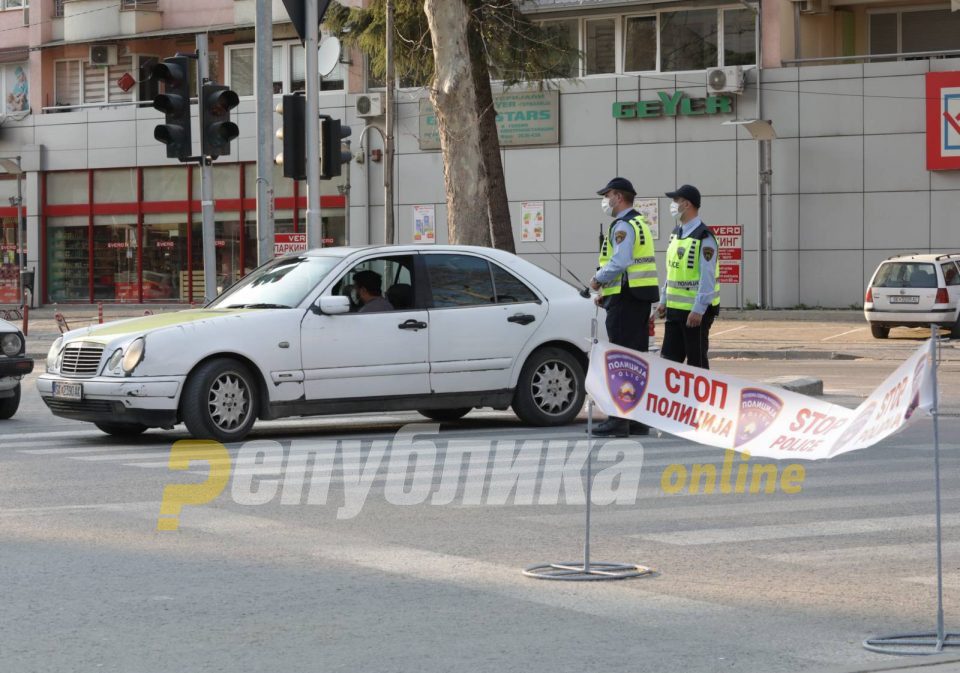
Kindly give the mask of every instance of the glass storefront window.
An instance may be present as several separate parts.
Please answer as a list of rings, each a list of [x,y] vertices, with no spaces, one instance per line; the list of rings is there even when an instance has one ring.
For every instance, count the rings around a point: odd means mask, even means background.
[[[17,231],[18,221],[16,216],[0,217],[0,303],[8,304],[19,303],[19,266],[17,252]]]
[[[137,199],[137,174],[135,169],[119,169],[117,170],[98,170],[94,172],[94,203],[135,203]]]
[[[723,13],[724,35],[724,66],[741,65],[752,65],[756,63],[756,47],[755,14],[749,9],[724,9]]]
[[[161,168],[143,168],[143,197],[145,202],[182,201],[187,200],[188,172],[187,167],[165,167]],[[195,198],[199,198],[199,193]]]
[[[700,70],[717,66],[718,53],[717,48],[718,24],[718,10],[693,10],[660,13],[661,72]]]
[[[255,211],[249,210],[246,213],[245,234],[246,238],[245,247],[245,264],[244,275],[248,274],[257,267],[258,251],[259,244]],[[276,210],[274,214],[274,225],[275,233],[291,233],[295,232],[292,210]]]
[[[187,221],[186,214],[145,214],[144,218],[143,235],[143,302],[190,302],[189,290],[187,235]]]
[[[605,19],[589,20],[585,21],[585,63],[586,75],[614,73],[616,69],[616,19]]]
[[[67,172],[54,172],[46,174],[46,196],[47,204],[53,205],[70,204],[86,204],[88,200],[88,171],[69,171]]]
[[[215,258],[217,278],[217,295],[241,278],[240,232],[239,212],[217,212],[215,218]],[[202,224],[196,214],[192,232],[192,244],[194,279],[194,300],[198,301],[203,295],[203,263]],[[199,282],[199,297],[197,291]],[[255,249],[253,253],[255,259]]]
[[[136,215],[118,215],[116,216],[95,216],[94,221],[94,246],[93,255],[94,261],[93,278],[94,300],[110,300],[120,302],[139,302],[137,263],[138,240],[137,235]]]
[[[282,166],[278,166],[273,164],[273,172],[272,183],[274,191],[274,198],[284,198],[293,197],[293,180],[284,177],[282,171]],[[244,191],[246,199],[255,199],[257,192],[257,169],[255,164],[246,164],[244,167]],[[305,191],[301,191],[301,195],[305,195]]]
[[[89,301],[90,297],[89,288],[88,217],[84,216],[71,216],[67,217],[47,217],[47,291],[50,302]]]
[[[656,16],[646,16],[644,17],[629,17],[625,20],[624,31],[624,72],[649,71],[656,70],[657,49]]]
[[[213,189],[214,199],[236,199],[240,197],[240,165],[234,164],[232,165],[220,165],[214,166],[213,175]],[[201,171],[198,167],[192,172],[193,190],[193,200],[201,200]],[[247,197],[255,197],[255,190],[252,195]]]

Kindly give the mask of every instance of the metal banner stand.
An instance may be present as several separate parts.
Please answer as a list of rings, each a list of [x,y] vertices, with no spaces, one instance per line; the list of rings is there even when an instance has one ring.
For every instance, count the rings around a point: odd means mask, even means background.
[[[937,373],[939,353],[935,352],[933,357],[932,370],[933,401],[931,413],[933,422],[936,519],[937,623],[935,633],[902,634],[876,637],[867,639],[862,644],[866,650],[879,653],[901,655],[932,655],[942,653],[945,647],[955,647],[960,646],[960,637],[960,633],[946,633],[944,626],[942,566],[942,538],[938,416],[938,393]],[[939,346],[938,325],[931,325],[931,336],[933,347]]]
[[[588,448],[585,495],[585,527],[584,556],[582,564],[575,562],[542,563],[526,567],[523,571],[524,575],[538,579],[576,581],[616,580],[654,574],[652,569],[642,565],[604,562],[590,562],[590,538],[592,495],[592,459],[594,451],[593,420],[594,402],[591,398],[588,402]],[[592,320],[591,339],[592,343],[596,343],[597,319]]]

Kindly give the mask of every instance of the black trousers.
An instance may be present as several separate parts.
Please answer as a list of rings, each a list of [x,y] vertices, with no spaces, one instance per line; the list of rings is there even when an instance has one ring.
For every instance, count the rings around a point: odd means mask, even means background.
[[[684,311],[668,310],[664,339],[661,350],[661,356],[668,360],[681,363],[685,362],[692,366],[709,369],[708,355],[709,343],[709,332],[717,312],[714,307],[709,307],[703,316],[700,326],[693,328],[686,327],[686,320],[689,312]]]
[[[651,302],[639,300],[631,294],[627,288],[623,288],[620,294],[610,296],[605,303],[606,317],[605,324],[608,337],[611,343],[634,350],[646,352],[649,346],[649,332],[648,323],[651,311]]]

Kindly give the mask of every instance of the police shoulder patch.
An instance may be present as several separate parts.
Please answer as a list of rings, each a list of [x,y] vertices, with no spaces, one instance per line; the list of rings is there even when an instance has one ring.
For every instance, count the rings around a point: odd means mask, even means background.
[[[707,262],[711,261],[714,255],[715,250],[711,247],[704,246],[702,249],[702,253],[704,258]]]
[[[626,232],[620,231],[616,232],[615,231],[614,237],[617,244],[621,243],[626,237]]]

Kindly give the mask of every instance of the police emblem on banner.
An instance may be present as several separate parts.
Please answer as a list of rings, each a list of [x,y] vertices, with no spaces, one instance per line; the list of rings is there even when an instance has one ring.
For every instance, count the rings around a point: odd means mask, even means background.
[[[621,351],[608,351],[605,356],[606,378],[608,389],[612,399],[620,411],[625,414],[633,410],[639,403],[646,389],[648,381],[649,367],[646,361],[632,354]]]
[[[877,404],[875,401],[871,401],[847,426],[839,438],[830,449],[826,457],[829,458],[851,441],[861,432],[876,410]]]
[[[783,401],[777,396],[765,390],[754,388],[745,388],[741,391],[739,415],[734,447],[739,447],[761,434],[775,421],[783,407]]]

